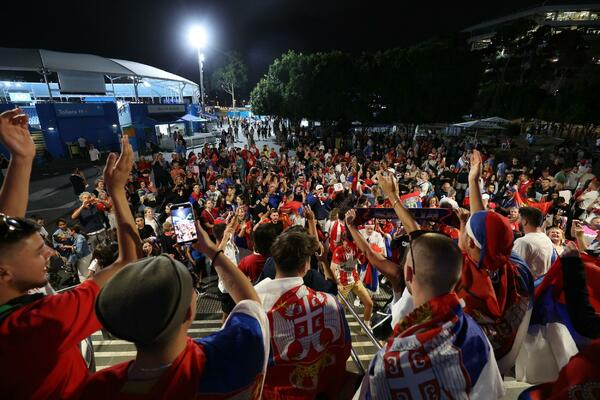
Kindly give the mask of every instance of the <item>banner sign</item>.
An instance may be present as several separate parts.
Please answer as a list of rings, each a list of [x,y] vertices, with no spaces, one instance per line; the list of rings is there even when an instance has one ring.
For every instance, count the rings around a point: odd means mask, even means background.
[[[185,105],[181,104],[171,105],[166,105],[162,104],[164,105],[147,105],[148,113],[149,114],[172,113],[185,113],[186,109],[185,110]]]
[[[57,117],[79,117],[100,116],[104,116],[104,107],[100,104],[54,104],[55,112]]]

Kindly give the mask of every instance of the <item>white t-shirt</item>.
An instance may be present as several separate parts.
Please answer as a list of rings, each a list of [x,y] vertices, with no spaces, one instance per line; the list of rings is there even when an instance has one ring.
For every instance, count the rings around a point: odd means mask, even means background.
[[[599,196],[599,192],[595,190],[593,190],[582,195],[583,199],[579,204],[578,207],[584,210],[591,206],[598,197]]]
[[[513,249],[528,265],[535,279],[545,274],[551,266],[553,251],[553,245],[547,234],[540,232],[534,232],[532,233],[528,233],[524,236],[516,240],[513,245]]]
[[[100,153],[98,149],[94,148],[89,150],[90,159],[92,162],[95,161],[99,160],[99,157]]]

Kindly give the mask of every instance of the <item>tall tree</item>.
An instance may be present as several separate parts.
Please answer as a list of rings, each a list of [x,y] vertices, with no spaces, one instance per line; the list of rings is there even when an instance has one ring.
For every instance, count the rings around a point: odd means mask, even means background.
[[[231,96],[232,103],[232,107],[236,107],[236,93],[247,83],[247,70],[238,53],[227,53],[227,63],[223,66],[215,71],[212,78],[213,85]]]

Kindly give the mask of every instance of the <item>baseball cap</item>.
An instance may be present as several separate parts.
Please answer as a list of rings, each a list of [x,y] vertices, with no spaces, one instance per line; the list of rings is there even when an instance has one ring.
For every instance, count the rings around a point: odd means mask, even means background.
[[[323,189],[323,185],[319,184],[317,185],[316,185],[315,189],[318,190]]]
[[[164,254],[154,257],[148,257],[129,264],[118,272],[104,287],[98,295],[95,306],[97,316],[102,325],[112,334],[121,339],[144,345],[152,345],[171,338],[183,322],[191,301],[193,289],[192,277],[185,265]]]

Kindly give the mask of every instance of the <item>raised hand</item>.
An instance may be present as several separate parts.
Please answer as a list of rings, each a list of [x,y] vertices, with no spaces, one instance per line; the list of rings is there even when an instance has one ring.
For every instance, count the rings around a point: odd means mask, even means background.
[[[15,109],[6,111],[0,114],[0,142],[9,150],[11,157],[34,158],[36,152],[34,143],[28,128],[28,116],[16,107]]]
[[[210,251],[214,252],[216,250],[216,246],[214,242],[210,238],[206,231],[202,227],[200,223],[196,220],[196,227],[198,239],[195,243],[191,244],[193,248],[203,253]]]
[[[392,175],[387,173],[384,175],[380,170],[376,174],[378,184],[382,189],[387,197],[389,198],[393,196],[397,196],[398,194],[396,178]]]
[[[304,214],[307,220],[310,221],[314,221],[315,219],[315,215],[311,208],[309,206],[305,206],[304,209]]]
[[[347,226],[352,226],[354,222],[356,216],[356,212],[355,209],[351,209],[347,211],[345,215],[345,222]]]
[[[466,225],[467,222],[470,216],[470,211],[467,210],[463,208],[458,208],[455,212],[457,215],[461,224],[462,225]]]
[[[104,170],[104,180],[110,192],[114,191],[116,189],[122,189],[126,184],[134,163],[134,156],[132,147],[127,136],[123,136],[121,140],[121,153],[118,158],[116,154],[112,153],[108,156]]]
[[[470,160],[470,164],[469,179],[478,181],[481,175],[483,166],[482,163],[481,153],[477,150],[473,150],[471,156]]]

